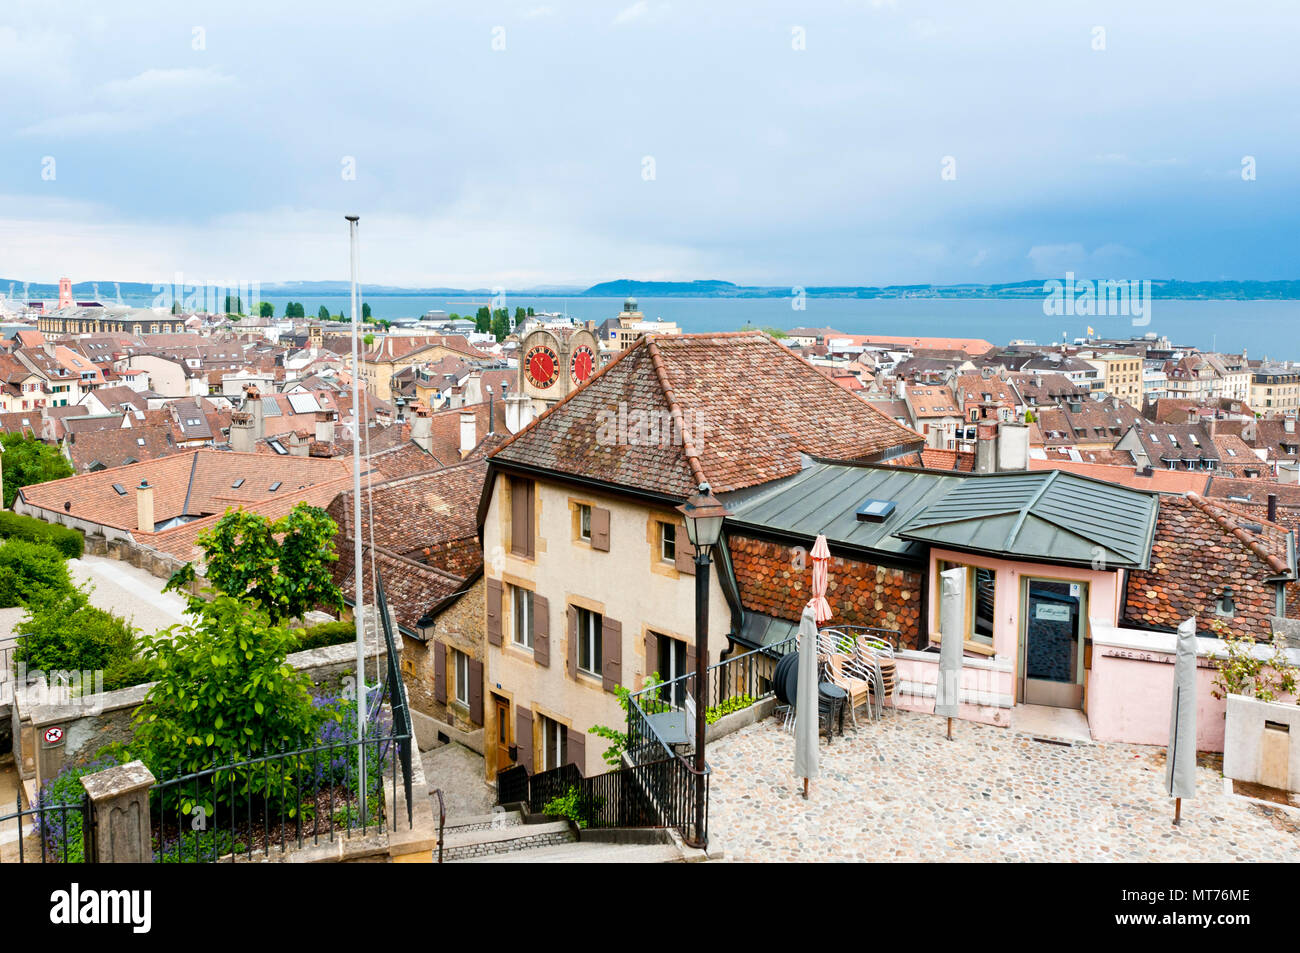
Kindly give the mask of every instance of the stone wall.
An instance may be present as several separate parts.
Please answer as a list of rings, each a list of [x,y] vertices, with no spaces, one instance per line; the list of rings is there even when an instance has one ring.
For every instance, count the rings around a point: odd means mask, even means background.
[[[452,655],[447,652],[446,689],[447,704],[435,701],[435,643],[440,642],[449,648],[463,652],[472,660],[482,662],[485,656],[486,599],[484,582],[481,576],[462,596],[438,617],[426,643],[408,638],[403,654],[403,672],[413,709],[464,732],[478,731],[482,726],[471,721],[468,709],[454,701]]]
[[[901,648],[918,649],[920,631],[922,574],[920,570],[882,566],[833,556],[830,561],[827,599],[832,609],[834,622],[841,625],[859,625],[893,630],[899,633],[898,643]],[[743,606],[748,610],[795,622],[799,620],[804,606],[811,596],[811,561],[806,551],[771,542],[734,535],[728,539]]]

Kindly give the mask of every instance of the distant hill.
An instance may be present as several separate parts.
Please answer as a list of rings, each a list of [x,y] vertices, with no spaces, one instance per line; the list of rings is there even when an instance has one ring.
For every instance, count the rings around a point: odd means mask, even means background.
[[[681,282],[641,281],[626,279],[621,279],[597,284],[582,292],[582,296],[603,297],[615,297],[633,295],[652,297],[679,296],[732,296],[746,289],[729,282],[717,280]],[[788,294],[788,289],[782,289],[783,293]]]

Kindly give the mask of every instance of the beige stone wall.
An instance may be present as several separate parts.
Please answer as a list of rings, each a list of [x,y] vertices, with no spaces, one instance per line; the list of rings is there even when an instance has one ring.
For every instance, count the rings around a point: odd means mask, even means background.
[[[411,639],[406,639],[403,654],[403,675],[411,705],[416,710],[467,732],[471,732],[482,726],[471,723],[468,708],[455,702],[454,673],[451,653],[447,653],[446,680],[446,704],[435,702],[435,640],[464,653],[474,660],[484,661],[486,596],[484,583],[481,577],[453,606],[440,615],[427,644]],[[488,696],[485,688],[485,709]]]
[[[658,560],[652,520],[681,520],[669,506],[662,509],[557,483],[536,482],[536,558],[527,559],[510,554],[510,487],[508,478],[498,473],[484,527],[485,574],[507,583],[502,612],[503,646],[487,646],[485,709],[488,777],[495,776],[496,719],[493,693],[511,702],[507,739],[513,741],[516,707],[525,706],[533,712],[533,751],[539,751],[541,715],[587,734],[584,774],[600,773],[606,769],[601,756],[607,744],[589,732],[594,723],[624,730],[626,719],[613,693],[604,691],[600,679],[580,673],[576,680],[566,675],[567,641],[566,605],[580,603],[622,623],[622,684],[639,689],[647,672],[644,639],[648,630],[691,643],[695,642],[695,577]],[[526,587],[549,600],[550,666],[537,666],[532,650],[511,644],[512,623],[508,585]],[[601,553],[577,537],[573,508],[579,501],[610,510],[610,551]],[[718,581],[717,561],[712,568],[710,593],[709,663],[717,662],[726,647],[731,615]]]

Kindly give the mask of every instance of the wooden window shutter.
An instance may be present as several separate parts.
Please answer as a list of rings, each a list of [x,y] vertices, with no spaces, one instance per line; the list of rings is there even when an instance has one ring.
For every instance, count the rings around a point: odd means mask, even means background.
[[[433,644],[434,654],[434,698],[437,703],[445,704],[447,700],[446,667],[446,645],[440,641],[434,640]]]
[[[578,641],[578,612],[571,604],[567,609],[567,627],[568,631],[566,667],[567,675],[571,678],[577,679]]]
[[[591,511],[591,545],[593,550],[608,552],[610,548],[610,510],[593,507]]]
[[[532,711],[523,707],[516,707],[516,734],[515,738],[518,754],[517,763],[523,766],[532,774],[533,768],[533,740]]]
[[[544,667],[549,667],[550,658],[549,647],[549,601],[535,593],[532,598],[533,606],[533,650],[535,663]]]
[[[534,502],[533,482],[529,480],[512,478],[510,483],[511,489],[511,550],[515,554],[531,558],[533,556]]]
[[[569,726],[566,730],[566,743],[568,763],[575,765],[581,774],[585,776],[585,735]]]
[[[605,617],[602,622],[602,677],[604,691],[612,692],[621,682],[621,662],[622,636],[621,623]]]
[[[489,578],[486,582],[487,604],[487,635],[489,644],[496,646],[502,645],[502,604],[504,587],[500,580]]]
[[[696,552],[687,535],[685,527],[678,525],[676,531],[675,556],[675,568],[680,572],[695,575],[695,558]]]
[[[484,667],[482,662],[471,659],[468,666],[470,683],[469,688],[469,700],[470,718],[473,724],[480,725],[484,724],[483,695]]]
[[[644,672],[647,676],[656,671],[658,667],[658,636],[652,631],[647,631],[645,637],[645,659]],[[660,676],[663,677],[665,673],[659,672]]]

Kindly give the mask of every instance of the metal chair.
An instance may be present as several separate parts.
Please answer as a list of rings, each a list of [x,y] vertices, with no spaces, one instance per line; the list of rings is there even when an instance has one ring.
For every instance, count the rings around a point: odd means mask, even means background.
[[[844,690],[848,696],[850,720],[856,731],[857,728],[856,709],[861,705],[870,703],[872,673],[857,661],[852,651],[853,640],[837,630],[823,630],[819,635],[819,648],[826,660],[826,680]],[[874,717],[874,713],[869,707],[868,714]],[[843,648],[849,648],[850,652],[844,652]]]

